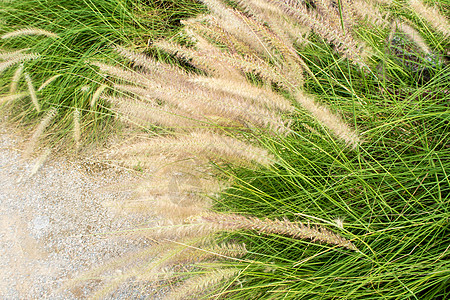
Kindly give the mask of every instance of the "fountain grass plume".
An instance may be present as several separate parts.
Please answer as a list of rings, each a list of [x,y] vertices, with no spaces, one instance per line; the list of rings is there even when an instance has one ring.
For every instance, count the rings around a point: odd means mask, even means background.
[[[5,61],[1,62],[0,63],[0,73],[1,73],[12,66],[25,61],[34,60],[40,58],[40,55],[35,53],[26,54],[18,53],[13,57],[12,57]]]
[[[4,96],[0,96],[0,104],[9,103],[9,102],[22,99],[30,95],[26,92],[20,92],[22,93],[9,94],[11,95]]]
[[[38,92],[43,90],[44,89],[58,78],[62,76],[62,74],[57,74],[51,77],[41,84],[41,85],[37,90]]]
[[[263,220],[255,217],[250,217],[234,214],[207,213],[198,217],[193,217],[194,222],[205,222],[211,224],[217,228],[223,230],[254,230],[260,233],[267,234],[275,234],[282,235],[296,239],[308,239],[316,243],[320,243],[334,245],[355,251],[359,250],[350,241],[337,234],[334,233],[329,230],[322,227],[311,227],[298,222],[292,222],[287,219],[279,220],[280,219],[271,220],[267,219]]]
[[[426,5],[423,1],[419,0],[411,0],[407,3],[409,3],[411,9],[418,15],[422,18],[426,20],[430,25],[440,32],[446,37],[450,37],[450,23],[448,19],[443,15],[440,12],[437,8]]]
[[[75,143],[76,150],[78,151],[81,145],[81,114],[79,109],[75,108],[73,112],[73,136]]]
[[[32,35],[42,35],[48,37],[54,38],[58,38],[60,37],[56,34],[52,32],[45,30],[42,29],[29,27],[30,28],[25,28],[3,34],[1,37],[2,39],[6,39],[23,36]]]
[[[171,300],[177,300],[186,299],[193,294],[198,295],[214,287],[218,283],[229,279],[238,275],[240,271],[235,268],[216,268],[214,271],[207,272],[203,275],[194,277],[187,280],[181,285],[170,292],[164,299]]]
[[[30,75],[27,73],[24,74],[24,75],[28,88],[29,93],[33,104],[37,112],[40,112],[41,110],[41,109],[33,82]]]
[[[25,156],[29,156],[35,149],[37,143],[43,134],[46,129],[57,114],[58,110],[55,108],[51,108],[43,117],[40,122],[35,129],[26,146],[25,151]]]
[[[25,65],[21,64],[17,68],[11,80],[10,90],[10,94],[13,94],[17,92],[18,82],[19,84],[20,79],[23,74],[24,66]]]

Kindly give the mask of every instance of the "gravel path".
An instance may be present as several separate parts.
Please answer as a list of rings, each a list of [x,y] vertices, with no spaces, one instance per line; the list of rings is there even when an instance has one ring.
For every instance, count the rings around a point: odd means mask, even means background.
[[[145,239],[127,239],[123,237],[114,237],[96,234],[132,228],[143,219],[133,215],[118,215],[103,205],[105,203],[119,201],[130,196],[127,192],[114,191],[114,184],[131,179],[130,175],[116,170],[107,170],[94,175],[86,172],[86,166],[62,160],[46,162],[32,177],[33,167],[38,159],[26,160],[21,158],[19,151],[15,149],[16,142],[2,130],[0,136],[0,299],[82,299],[99,284],[86,282],[81,288],[61,292],[57,290],[64,281],[96,266],[129,252],[138,250],[151,244]],[[142,284],[129,282],[109,298],[120,299],[135,299],[144,298],[150,288]]]

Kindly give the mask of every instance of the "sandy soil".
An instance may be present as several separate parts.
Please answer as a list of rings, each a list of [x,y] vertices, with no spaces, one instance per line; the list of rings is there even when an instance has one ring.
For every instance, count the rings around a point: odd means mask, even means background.
[[[130,197],[130,193],[114,189],[115,184],[129,180],[131,175],[121,171],[109,169],[101,172],[88,172],[91,165],[51,159],[43,165],[36,174],[30,175],[38,159],[24,160],[16,148],[16,141],[0,129],[0,299],[82,299],[98,285],[98,281],[84,283],[80,288],[61,291],[60,287],[67,279],[79,275],[95,266],[104,263],[131,251],[135,251],[149,246],[150,242],[142,238],[113,237],[102,234],[131,228],[144,220],[134,215],[118,215],[106,207],[104,203],[116,202]],[[144,299],[152,291],[150,287],[130,281],[108,298],[115,299]]]

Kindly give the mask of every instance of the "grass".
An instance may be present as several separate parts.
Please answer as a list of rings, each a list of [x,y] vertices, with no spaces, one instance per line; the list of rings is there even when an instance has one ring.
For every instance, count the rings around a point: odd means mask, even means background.
[[[245,243],[248,253],[242,258],[200,265],[193,269],[192,274],[207,274],[213,270],[232,267],[238,269],[230,279],[220,281],[204,294],[203,298],[254,299],[448,299],[450,295],[450,181],[448,175],[450,164],[449,130],[450,68],[448,61],[449,41],[406,8],[405,2],[395,2],[389,9],[392,13],[412,20],[433,52],[427,55],[420,53],[410,41],[400,35],[395,35],[392,43],[386,43],[391,30],[367,26],[357,31],[360,38],[375,49],[367,68],[358,68],[335,52],[332,47],[313,33],[308,45],[299,47],[299,53],[314,75],[305,78],[304,89],[333,110],[340,112],[345,120],[359,132],[363,142],[354,149],[350,149],[337,140],[297,104],[290,136],[259,136],[259,140],[277,158],[277,164],[271,167],[252,170],[234,167],[220,169],[224,175],[233,178],[235,184],[216,199],[215,210],[272,219],[283,218],[328,228],[352,241],[359,251],[353,251],[273,234],[263,235],[249,230],[221,234],[217,240]],[[91,59],[112,57],[108,46],[117,43],[143,48],[150,39],[172,36],[178,31],[180,18],[195,15],[201,7],[194,2],[104,1],[81,1],[77,4],[67,1],[26,1],[4,5],[0,13],[5,22],[0,28],[2,33],[9,29],[23,26],[23,16],[29,13],[31,3],[39,7],[31,14],[35,19],[26,23],[60,34],[61,39],[23,38],[2,45],[9,48],[31,47],[45,59],[27,64],[26,69],[38,83],[57,73],[65,73],[56,84],[42,95],[44,109],[54,106],[61,108],[55,135],[61,136],[71,128],[70,114],[74,107],[82,110],[84,136],[96,135],[106,128],[113,131],[117,125],[106,105],[100,105],[94,112],[89,105],[90,98],[103,79],[85,63]],[[37,116],[24,101],[11,108],[13,118],[19,119],[26,124],[33,123]],[[80,93],[78,88],[87,84],[91,86],[87,94]],[[450,5],[449,1],[438,1],[444,12]],[[7,87],[9,80],[0,80],[0,86]]]
[[[52,1],[36,0],[0,2],[0,34],[29,27],[44,29],[57,34],[60,38],[54,39],[37,36],[22,36],[1,41],[0,48],[7,52],[16,49],[30,48],[30,52],[40,53],[41,59],[26,63],[25,71],[31,73],[34,84],[38,86],[54,75],[62,75],[38,95],[42,102],[43,112],[55,106],[59,109],[52,127],[52,136],[49,141],[54,144],[64,144],[73,142],[68,136],[73,127],[72,114],[75,108],[81,111],[83,138],[85,144],[102,141],[112,132],[116,132],[117,125],[107,104],[100,102],[98,106],[90,108],[90,101],[96,90],[105,80],[87,63],[94,59],[108,59],[111,55],[111,46],[116,44],[129,45],[146,45],[157,39],[175,34],[180,26],[180,19],[193,16],[201,10],[201,6],[190,0],[182,1],[140,1],[110,0],[94,1],[89,0],[75,1],[56,0]],[[41,114],[37,114],[27,99],[6,107],[13,121],[17,121],[23,125],[34,125]],[[6,92],[15,68],[11,68],[2,74],[0,89]],[[84,86],[88,86],[87,92],[80,89]],[[24,82],[19,89],[26,89]]]
[[[316,77],[308,79],[304,86],[329,106],[338,108],[359,131],[364,142],[354,150],[346,149],[335,142],[321,127],[301,114],[295,121],[296,132],[291,137],[266,140],[267,146],[280,162],[274,169],[251,172],[247,170],[226,170],[238,183],[222,195],[216,206],[219,210],[271,218],[287,218],[331,228],[353,242],[360,252],[345,251],[326,246],[279,236],[263,236],[250,232],[229,234],[226,238],[245,243],[250,253],[244,262],[230,264],[243,270],[236,278],[223,284],[207,297],[224,297],[229,299],[447,299],[450,295],[449,241],[450,191],[448,172],[450,166],[449,127],[450,114],[448,109],[450,68],[447,64],[438,64],[431,67],[421,60],[414,69],[395,55],[384,51],[382,41],[387,32],[365,29],[366,41],[381,45],[369,72],[362,72],[333,54],[326,45],[317,41],[300,52]],[[438,42],[435,49],[448,48],[448,43]],[[426,39],[432,41],[440,40],[431,33]],[[375,71],[381,64],[384,68],[382,73]]]
[[[271,147],[278,156],[280,163],[276,169],[258,173],[238,172],[233,173],[239,184],[229,191],[218,203],[220,210],[273,218],[285,217],[294,220],[330,227],[355,243],[361,254],[279,237],[264,237],[253,233],[233,234],[229,238],[246,243],[251,255],[249,264],[240,264],[243,270],[238,279],[246,281],[244,289],[237,284],[224,295],[231,299],[249,299],[269,293],[275,298],[309,299],[322,298],[371,299],[444,299],[449,296],[448,286],[450,277],[448,259],[449,213],[448,148],[448,110],[444,102],[440,104],[418,95],[429,89],[440,91],[439,82],[449,73],[447,68],[432,82],[416,90],[414,96],[390,104],[390,110],[374,102],[371,111],[381,119],[377,124],[372,121],[365,132],[375,137],[355,151],[338,149],[330,140],[315,136],[304,129],[293,137],[272,143]],[[449,97],[441,95],[443,100]],[[380,98],[384,102],[390,99]]]

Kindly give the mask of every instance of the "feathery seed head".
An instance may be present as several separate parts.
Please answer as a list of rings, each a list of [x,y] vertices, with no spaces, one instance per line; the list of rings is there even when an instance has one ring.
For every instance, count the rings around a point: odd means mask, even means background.
[[[57,110],[56,108],[52,108],[46,113],[34,131],[26,147],[25,152],[25,156],[29,156],[35,148],[38,141],[44,132],[45,130],[50,124],[53,119],[56,115],[57,114]]]
[[[272,108],[282,111],[292,112],[294,108],[287,99],[273,92],[268,88],[262,88],[254,86],[245,81],[232,81],[224,79],[199,76],[191,79],[192,82],[196,83],[209,88],[224,92],[250,100],[252,104],[255,104],[264,107],[266,106]]]
[[[192,295],[197,295],[209,289],[221,281],[230,279],[231,277],[235,276],[240,272],[239,269],[233,268],[217,268],[212,271],[205,274],[205,275],[193,277],[185,281],[182,285],[175,289],[166,296],[165,299],[170,300],[177,300],[186,299],[187,296]]]
[[[29,95],[29,94],[25,92],[20,92],[22,93],[18,93],[5,96],[1,97],[0,98],[0,105],[4,103],[9,103],[7,102],[18,100],[23,98]]]
[[[421,36],[419,32],[412,27],[407,24],[403,21],[401,21],[396,23],[397,28],[403,32],[406,36],[419,46],[420,49],[426,54],[431,54],[432,52]]]
[[[57,38],[60,37],[56,34],[46,30],[35,28],[26,28],[7,33],[1,36],[2,39],[6,39],[14,37],[30,35],[42,35],[53,38]]]
[[[90,86],[89,85],[85,85],[81,87],[80,90],[85,93],[86,93],[90,90]]]
[[[160,125],[168,128],[179,129],[197,128],[201,125],[199,121],[197,121],[195,117],[174,107],[170,107],[167,105],[156,105],[153,103],[145,101],[138,101],[134,99],[126,97],[122,97],[102,96],[101,98],[106,100],[113,104],[113,111],[126,116],[128,120],[135,124],[139,124],[143,126],[154,125]],[[114,87],[120,90],[126,90],[130,91],[130,88],[124,86],[116,85]]]
[[[177,138],[158,138],[149,140],[145,142],[127,146],[116,151],[114,155],[135,155],[142,153],[147,155],[166,154],[179,159],[184,158],[198,158],[205,162],[212,161],[222,161],[229,162],[241,165],[251,166],[255,163],[266,166],[273,164],[274,158],[264,149],[245,143],[234,138],[217,134],[206,132],[193,132],[188,135]]]
[[[33,104],[37,112],[40,112],[41,110],[40,106],[35,89],[30,75],[27,73],[25,73],[24,76],[27,83],[29,93]]]
[[[18,54],[5,61],[0,63],[0,73],[12,66],[18,63],[25,61],[38,59],[41,56],[38,54],[32,53],[28,54],[16,53]]]
[[[103,84],[95,91],[95,92],[92,97],[90,103],[90,107],[93,108],[94,108],[97,103],[98,100],[103,92],[108,86]]]
[[[28,48],[24,48],[26,49],[21,49],[11,52],[0,52],[0,59],[3,60],[10,60],[16,58],[21,55],[26,51],[30,49]]]
[[[29,176],[30,178],[36,174],[41,168],[45,163],[49,157],[51,153],[51,149],[50,148],[46,148],[44,152],[40,155],[38,159],[34,165],[31,171]]]
[[[80,147],[81,135],[81,118],[79,109],[75,108],[73,112],[73,116],[74,128],[73,134],[74,140],[76,144],[76,149],[77,151]]]
[[[299,104],[315,117],[319,122],[323,124],[334,133],[335,136],[345,141],[350,147],[355,147],[361,142],[356,132],[347,125],[341,118],[334,114],[330,112],[328,108],[319,104],[315,103],[314,99],[304,93],[300,91],[297,91],[295,97]]]
[[[38,89],[37,91],[41,91],[42,90],[54,81],[61,76],[63,75],[59,74],[56,74],[58,75],[55,75],[46,80]]]
[[[224,230],[255,230],[265,234],[278,234],[288,236],[297,239],[309,239],[316,242],[335,245],[353,250],[358,250],[351,242],[340,236],[324,228],[318,227],[312,228],[299,223],[294,223],[286,219],[282,220],[263,220],[253,217],[249,217],[233,214],[208,213],[191,219],[200,222],[204,222],[216,224],[217,228]]]
[[[440,32],[446,37],[450,37],[450,22],[445,16],[441,14],[437,8],[426,6],[423,1],[419,0],[410,0],[409,3],[410,6],[413,11],[422,18],[426,20],[430,25]]]
[[[380,10],[369,2],[368,2],[364,0],[354,0],[353,3],[356,14],[362,19],[366,18],[366,19],[374,24],[379,27],[384,28],[388,27],[390,25],[388,21],[387,20],[388,15],[383,16],[383,15]]]
[[[23,72],[24,66],[23,64],[20,64],[18,68],[16,70],[11,81],[10,92],[10,94],[13,94],[17,92],[17,87]]]
[[[341,218],[338,218],[334,219],[334,222],[338,228],[343,229],[344,227],[344,220]]]

